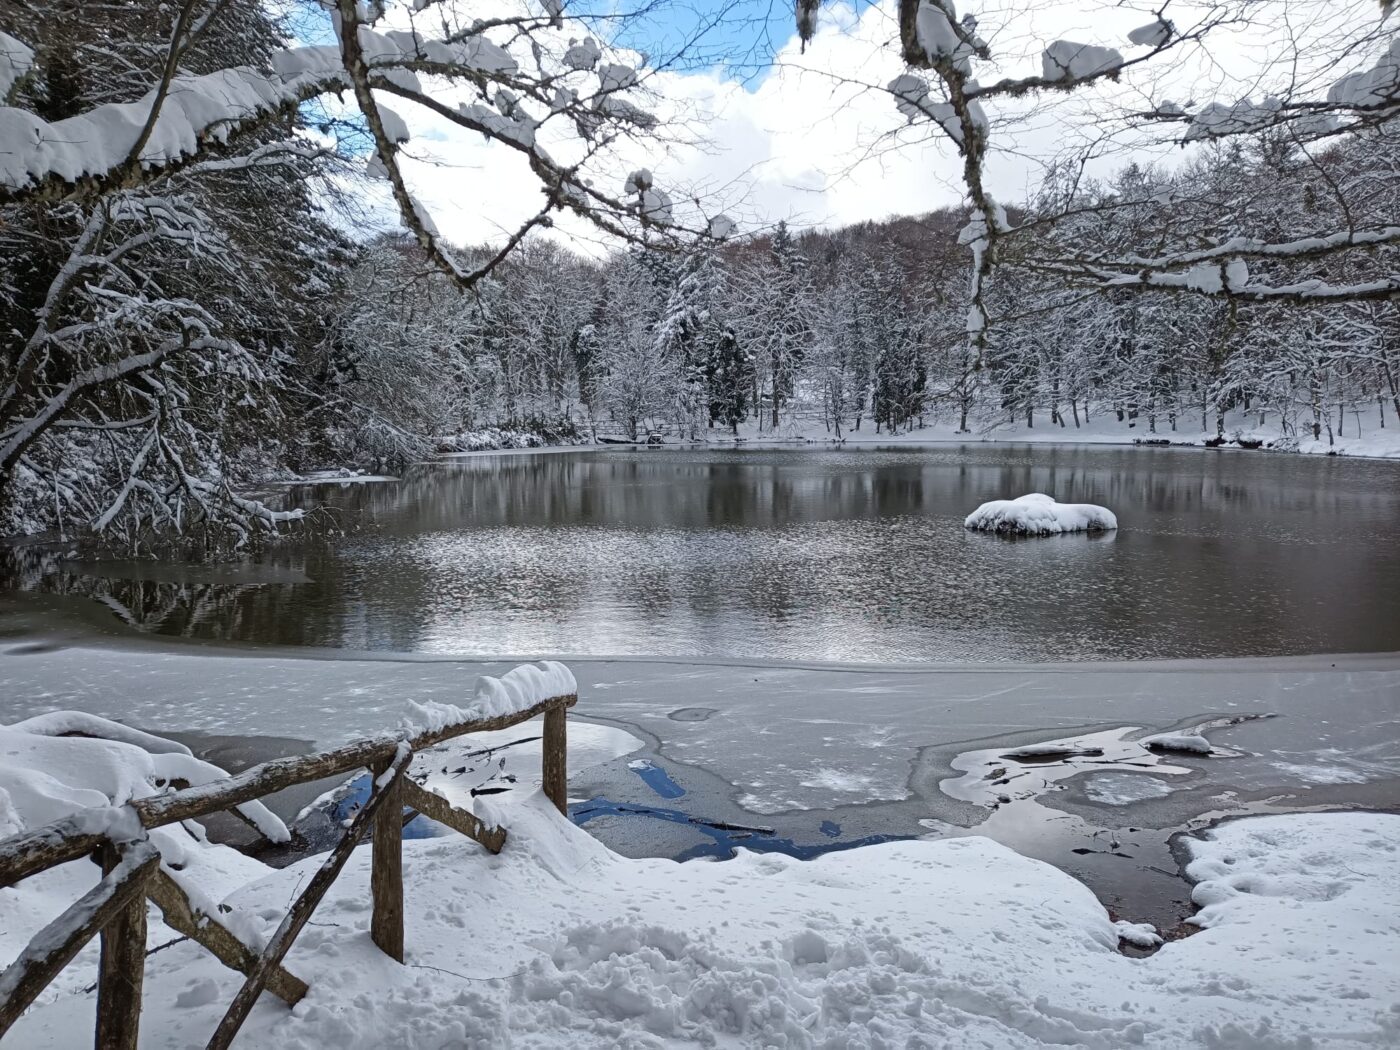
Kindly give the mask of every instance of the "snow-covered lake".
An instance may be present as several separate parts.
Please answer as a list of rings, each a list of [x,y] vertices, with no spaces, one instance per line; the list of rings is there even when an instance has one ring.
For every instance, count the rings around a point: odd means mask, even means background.
[[[112,610],[155,632],[267,643],[435,653],[746,657],[868,662],[1192,658],[1399,650],[1400,466],[1386,462],[1188,449],[972,444],[879,449],[603,450],[468,456],[409,469],[398,482],[291,488],[286,497],[296,505],[324,508],[349,534],[318,549],[242,570],[108,563],[49,584],[102,595]],[[962,519],[982,502],[1030,492],[1111,508],[1121,525],[1116,532],[1017,540],[964,531]]]

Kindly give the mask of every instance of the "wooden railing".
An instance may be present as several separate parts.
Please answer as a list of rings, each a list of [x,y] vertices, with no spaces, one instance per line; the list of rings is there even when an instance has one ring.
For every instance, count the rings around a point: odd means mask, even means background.
[[[504,729],[543,714],[543,790],[563,814],[567,805],[567,710],[578,698],[571,694],[552,697],[514,714],[448,725],[409,736],[381,735],[330,750],[267,762],[222,780],[132,801],[121,807],[86,811],[0,841],[0,887],[6,887],[60,864],[89,856],[103,867],[99,883],[40,932],[0,977],[0,1038],[94,935],[101,938],[95,1042],[99,1050],[135,1050],[139,1029],[146,948],[146,899],[157,905],[169,926],[200,944],[246,979],[207,1044],[210,1049],[228,1047],[264,989],[293,1005],[307,993],[308,985],[284,969],[281,962],[357,845],[368,834],[371,838],[372,941],[400,963],[404,956],[402,833],[405,807],[452,828],[497,854],[506,842],[506,829],[486,826],[476,816],[425,790],[406,775],[415,752],[465,734]],[[161,868],[159,851],[145,833],[150,829],[211,814],[289,787],[367,767],[374,776],[372,793],[264,946],[249,945],[215,917],[197,910],[175,878]]]

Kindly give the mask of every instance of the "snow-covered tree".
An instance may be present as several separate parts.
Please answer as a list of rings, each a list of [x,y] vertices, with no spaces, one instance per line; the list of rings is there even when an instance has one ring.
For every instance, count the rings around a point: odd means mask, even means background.
[[[643,192],[609,173],[615,142],[655,132],[658,122],[643,105],[645,71],[584,32],[569,38],[561,4],[482,21],[469,3],[369,4],[336,0],[319,9],[323,23],[300,36],[330,43],[293,43],[260,5],[194,0],[158,5],[76,5],[66,0],[4,0],[0,56],[0,232],[5,241],[0,303],[6,335],[0,366],[0,511],[11,529],[76,525],[136,543],[160,530],[240,545],[292,518],[238,495],[270,434],[293,438],[298,414],[280,423],[280,413],[309,389],[286,369],[307,354],[318,299],[334,291],[325,263],[342,244],[313,208],[345,184],[345,164],[361,164],[383,181],[422,258],[455,288],[472,290],[493,274],[530,233],[567,211],[620,238],[673,223],[665,191],[649,182]],[[519,157],[540,190],[540,208],[488,252],[467,252],[448,244],[413,193],[400,162],[408,128],[390,104],[426,111]],[[306,124],[309,103],[324,101],[325,122],[350,131],[340,147]],[[560,332],[549,351],[560,361],[570,334]],[[328,177],[316,201],[304,180]]]

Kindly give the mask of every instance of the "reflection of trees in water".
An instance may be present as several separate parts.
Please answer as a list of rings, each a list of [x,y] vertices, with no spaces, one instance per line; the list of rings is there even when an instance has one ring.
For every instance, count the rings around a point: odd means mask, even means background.
[[[306,570],[326,555],[312,548],[280,549],[252,563],[213,563],[208,565],[138,561],[73,562],[54,550],[27,548],[9,551],[0,567],[0,589],[46,593],[95,601],[128,626],[139,630],[173,636],[219,640],[261,639],[306,646],[336,646],[342,644],[335,623],[308,615],[301,583],[266,582],[280,578],[307,579]],[[318,604],[326,608],[337,605],[341,596],[336,574],[329,574],[317,583]],[[268,624],[276,624],[276,637],[268,638]]]
[[[399,483],[295,490],[292,502],[330,506],[351,530],[358,521],[384,532],[420,532],[488,525],[579,525],[758,528],[835,518],[925,513],[966,514],[980,501],[1045,490],[1062,501],[1099,502],[1127,514],[1137,507],[1170,513],[1221,512],[1260,518],[1297,513],[1329,513],[1362,499],[1372,510],[1393,499],[1393,470],[1382,464],[1310,460],[1284,455],[1126,449],[1043,447],[1033,451],[971,446],[937,452],[911,451],[593,452],[468,458],[410,468]],[[1376,469],[1375,487],[1353,483],[1370,468]]]
[[[374,649],[594,651],[594,635],[643,653],[658,638],[724,655],[841,655],[845,658],[1191,655],[1397,645],[1383,581],[1400,579],[1400,553],[1376,542],[1398,526],[1394,465],[1312,460],[1281,456],[1068,448],[1013,449],[974,447],[931,450],[586,453],[471,458],[412,468],[400,483],[305,489],[291,495],[304,506],[313,494],[349,531],[340,541],[277,550],[254,568],[303,574],[308,583],[204,578],[192,566],[164,565],[170,579],[127,579],[133,568],[86,577],[55,569],[30,573],[24,586],[94,597],[142,629],[196,637]],[[1109,505],[1125,524],[1121,536],[1049,538],[1018,543],[964,532],[954,524],[979,502],[1032,491]],[[1354,543],[1339,537],[1343,528],[1361,533]]]

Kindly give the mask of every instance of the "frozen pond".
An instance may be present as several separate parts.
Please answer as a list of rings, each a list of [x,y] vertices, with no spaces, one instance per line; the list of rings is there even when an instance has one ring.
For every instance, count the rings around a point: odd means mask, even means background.
[[[1201,450],[974,445],[890,449],[605,450],[473,456],[415,467],[398,482],[293,488],[291,502],[320,510],[347,529],[346,537],[268,565],[214,570],[118,563],[73,567],[79,575],[51,577],[46,586],[101,595],[113,612],[153,632],[242,641],[410,652],[768,658],[868,662],[1089,660],[1400,650],[1400,467],[1384,462]],[[1122,525],[1116,533],[1015,540],[964,531],[961,519],[982,501],[1032,492],[1111,508]]]

